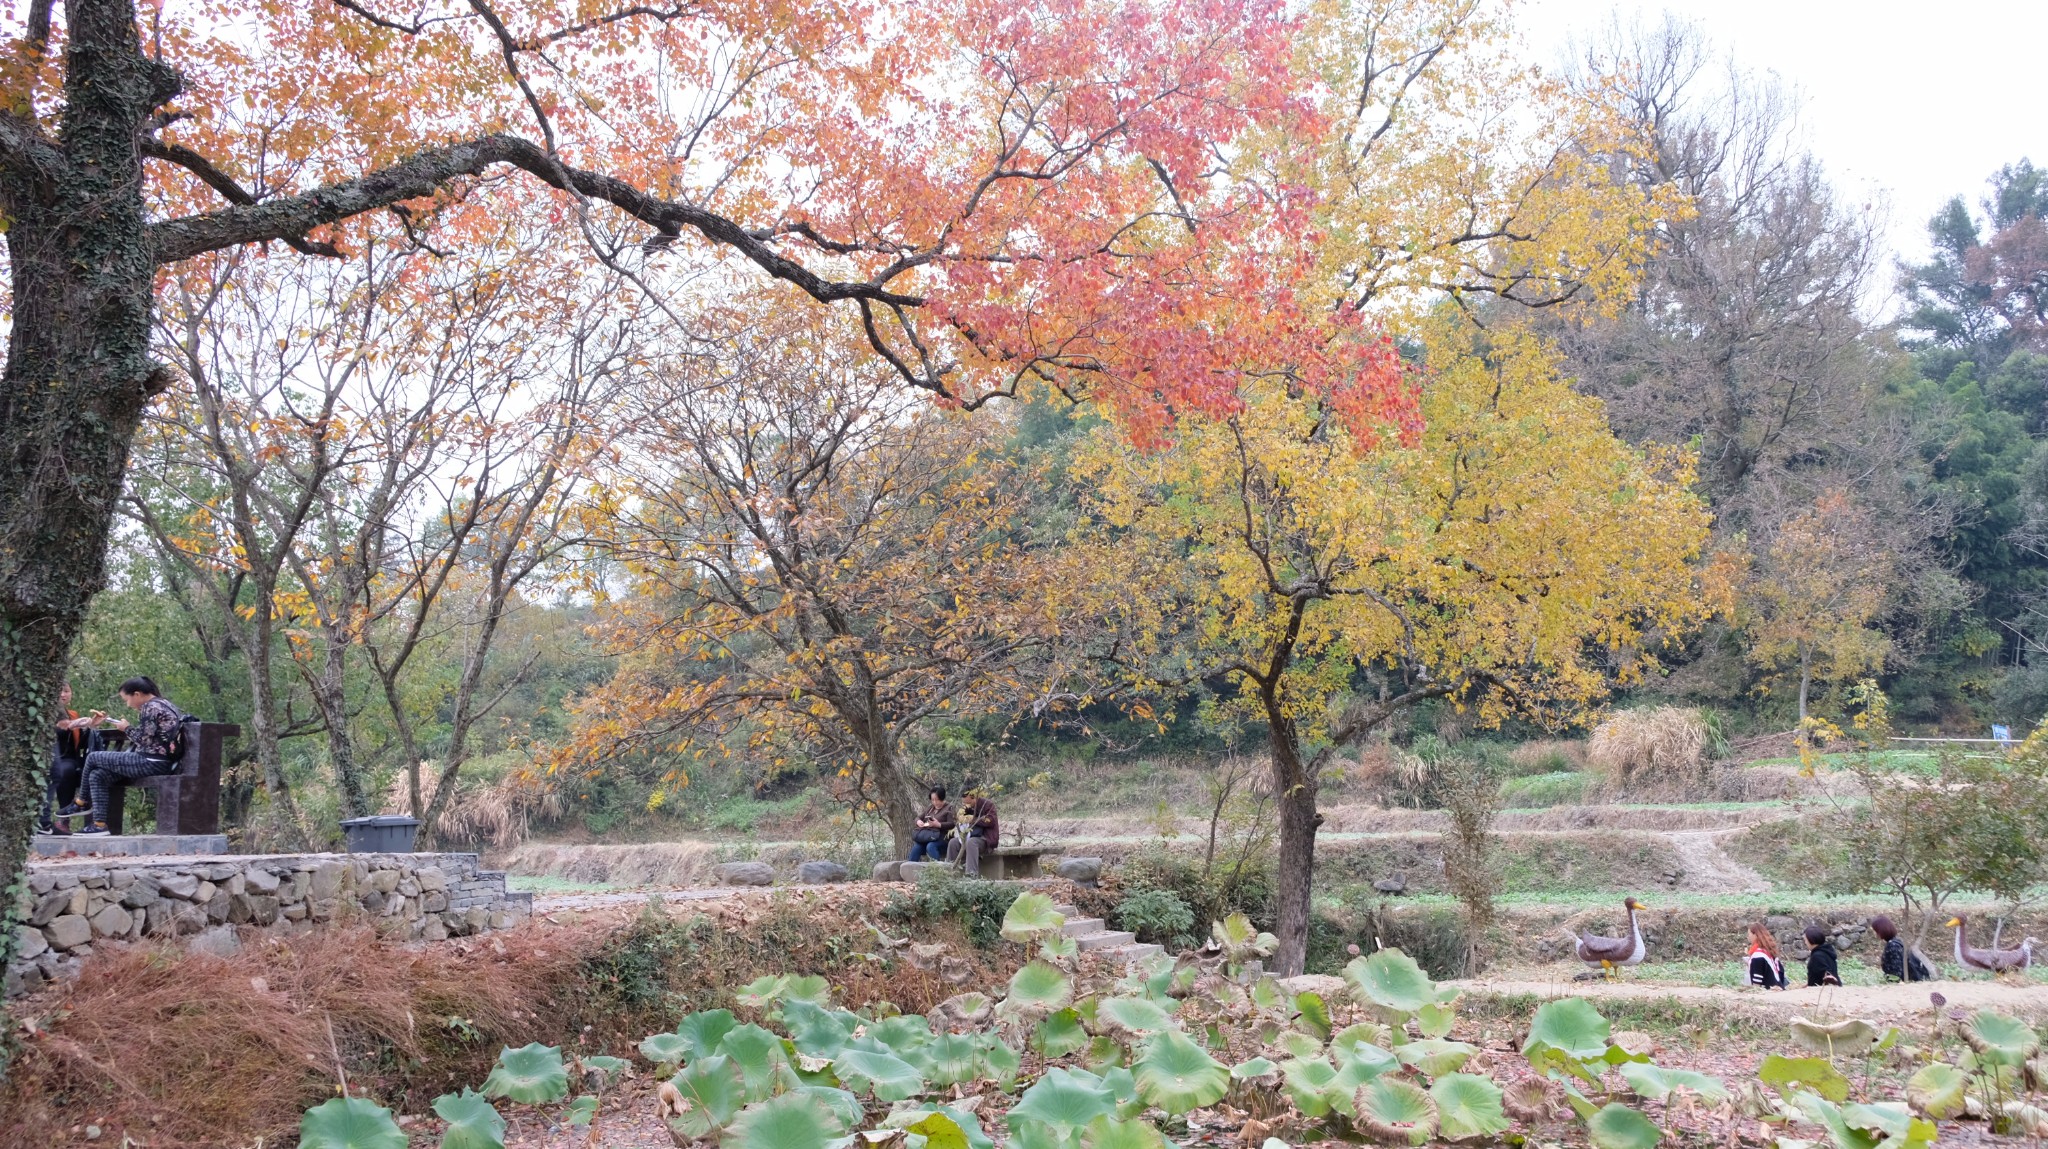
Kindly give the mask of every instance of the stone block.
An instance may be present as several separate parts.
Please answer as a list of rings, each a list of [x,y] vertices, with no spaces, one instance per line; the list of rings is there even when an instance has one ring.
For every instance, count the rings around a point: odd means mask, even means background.
[[[871,880],[879,882],[892,882],[900,880],[899,868],[904,863],[895,859],[874,864],[871,871]]]
[[[291,874],[283,882],[281,896],[285,902],[303,901],[309,894],[311,878],[309,872],[299,871]]]
[[[489,928],[493,930],[502,930],[512,928],[518,920],[518,916],[509,912],[501,910],[490,914],[489,921]]]
[[[304,920],[309,915],[309,907],[303,900],[284,904],[281,910],[281,916],[286,920],[295,922]]]
[[[465,934],[473,934],[483,932],[489,925],[489,911],[481,906],[472,906],[464,913],[465,925]]]
[[[364,890],[359,896],[359,903],[366,912],[372,915],[377,915],[382,913],[388,900],[386,895],[373,890]]]
[[[829,861],[809,861],[799,865],[796,872],[797,881],[808,884],[821,884],[847,881],[848,871],[844,865]]]
[[[192,871],[204,880],[217,884],[221,883],[238,872],[238,868],[235,864],[223,863],[217,863],[201,868],[196,868]]]
[[[191,874],[171,874],[159,879],[159,890],[162,895],[184,900],[193,900],[200,886],[200,879]]]
[[[431,941],[445,940],[449,935],[448,930],[445,923],[440,915],[431,915],[423,919],[419,936],[424,940]]]
[[[322,900],[309,900],[309,916],[311,920],[323,922],[333,920],[338,910],[338,902],[332,899]]]
[[[281,884],[279,878],[267,869],[253,867],[243,872],[243,876],[246,892],[259,895],[271,895],[277,893]]]
[[[1094,886],[1099,879],[1103,868],[1103,860],[1098,857],[1068,857],[1062,859],[1055,869],[1055,874],[1059,877],[1086,886]]]
[[[236,930],[228,926],[223,925],[210,928],[198,934],[188,944],[188,951],[196,953],[201,953],[223,958],[231,957],[240,952],[241,942]]]
[[[140,940],[144,934],[146,925],[146,910],[130,910],[131,922],[125,936],[127,940],[132,941]]]
[[[723,863],[714,868],[721,885],[762,887],[772,885],[774,878],[773,869],[766,863],[755,861]]]
[[[215,924],[221,924],[228,921],[230,910],[230,899],[225,896],[216,896],[204,905],[208,922]]]
[[[427,892],[446,892],[449,884],[445,871],[438,867],[422,867],[415,874],[421,890]]]
[[[199,884],[191,900],[197,903],[204,904],[212,901],[218,892],[219,887],[210,881],[202,880]]]
[[[118,869],[108,872],[107,888],[113,890],[125,890],[138,880],[138,875],[132,871]]]
[[[109,904],[90,917],[90,924],[95,937],[126,937],[133,922],[133,916],[128,910],[117,904]]]
[[[309,889],[310,896],[317,902],[330,901],[339,895],[347,869],[345,865],[339,862],[324,862],[315,865],[311,871],[311,877]]]
[[[183,908],[182,904],[169,900],[160,900],[147,907],[144,913],[145,917],[144,932],[153,936],[166,932],[166,928],[174,913],[174,907]]]
[[[421,910],[427,913],[437,914],[448,909],[448,898],[446,893],[442,891],[430,891],[422,894],[420,902]]]
[[[926,870],[942,865],[941,863],[919,862],[905,862],[898,863],[898,881],[914,882],[918,881]]]
[[[421,893],[421,888],[415,878],[408,874],[401,877],[395,888],[395,892],[406,898],[415,898]]]
[[[131,910],[146,908],[160,900],[159,886],[153,879],[143,876],[126,888],[120,900],[122,906]]]
[[[231,897],[244,893],[247,887],[245,875],[241,872],[235,872],[227,877],[225,881],[221,883],[221,888]]]
[[[41,930],[27,926],[16,926],[15,930],[16,934],[16,959],[22,961],[30,961],[49,951],[51,947]]]
[[[386,896],[382,914],[387,917],[406,917],[406,909],[407,899],[394,893]]]
[[[107,871],[100,867],[87,867],[76,870],[75,875],[78,884],[89,889],[102,889],[106,887]]]
[[[42,987],[46,979],[41,969],[33,964],[18,964],[7,967],[4,977],[0,977],[0,993],[8,998],[12,998],[34,992]]]
[[[93,935],[90,921],[82,915],[68,914],[57,917],[42,928],[50,948],[60,951],[70,950],[89,942]]]
[[[170,921],[170,931],[173,935],[182,937],[198,933],[206,927],[208,919],[206,907],[193,904],[177,904]]]
[[[70,890],[53,890],[37,898],[27,920],[30,925],[45,926],[61,915],[83,913],[85,897],[82,890],[74,888]]]
[[[280,905],[279,901],[275,896],[265,895],[247,895],[250,911],[250,921],[257,926],[268,926],[278,921]]]
[[[389,894],[396,890],[401,877],[400,871],[388,868],[375,870],[370,872],[365,883],[368,889],[382,895]]]
[[[39,896],[51,892],[55,887],[56,875],[46,872],[31,872],[29,879],[29,888],[31,895]]]

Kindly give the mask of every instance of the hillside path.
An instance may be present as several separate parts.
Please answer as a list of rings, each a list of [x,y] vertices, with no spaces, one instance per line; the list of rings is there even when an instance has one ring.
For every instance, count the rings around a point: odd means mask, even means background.
[[[1547,977],[1542,969],[1502,970],[1500,976],[1449,982],[1469,993],[1492,996],[1583,997],[1599,1000],[1672,1001],[1708,1009],[1731,1009],[1753,1017],[1788,1019],[1798,1015],[1818,1020],[1855,1016],[1886,1023],[1930,1020],[1936,1013],[1929,994],[1938,993],[1945,999],[1941,1012],[1991,1010],[2032,1019],[2048,1018],[2048,985],[1979,980],[1813,988],[1798,986],[1781,992],[1742,987],[1661,984],[1629,973],[1618,981],[1571,981],[1569,973]]]

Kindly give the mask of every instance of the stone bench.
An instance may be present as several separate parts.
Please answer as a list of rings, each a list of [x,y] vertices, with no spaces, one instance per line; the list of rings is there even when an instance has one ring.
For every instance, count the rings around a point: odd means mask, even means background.
[[[983,852],[980,859],[981,875],[984,880],[1005,881],[1042,877],[1040,859],[1047,854],[1060,852],[1056,846],[1001,846]]]
[[[106,819],[109,833],[117,836],[123,832],[125,792],[130,785],[154,792],[157,835],[218,835],[222,763],[225,740],[240,735],[238,725],[187,719],[184,748],[176,770],[168,774],[118,781],[112,787]]]

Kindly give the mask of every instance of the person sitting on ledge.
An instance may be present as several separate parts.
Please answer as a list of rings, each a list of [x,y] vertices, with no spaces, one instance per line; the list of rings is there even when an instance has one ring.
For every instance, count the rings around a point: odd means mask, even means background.
[[[957,824],[955,815],[948,801],[945,787],[933,786],[928,793],[929,805],[916,816],[911,847],[907,861],[914,862],[926,861],[937,862],[944,860],[948,840]]]
[[[155,682],[146,675],[127,679],[118,690],[124,703],[139,712],[136,720],[108,719],[102,712],[93,711],[92,718],[127,734],[127,748],[117,751],[95,751],[86,756],[84,772],[84,794],[68,817],[84,819],[84,825],[75,832],[82,835],[109,834],[108,819],[115,782],[175,773],[182,750],[183,712],[162,696]]]
[[[61,688],[59,698],[60,717],[55,724],[55,734],[50,773],[38,818],[38,832],[63,835],[71,832],[62,820],[64,811],[74,805],[81,792],[84,761],[89,751],[97,748],[98,740],[93,729],[101,720],[92,716],[82,717],[70,708],[73,698],[72,686],[67,682]]]
[[[968,799],[960,814],[958,827],[947,845],[946,861],[963,863],[968,876],[979,878],[981,871],[981,856],[985,851],[994,849],[999,842],[999,828],[996,807],[992,801],[976,792],[970,790]]]

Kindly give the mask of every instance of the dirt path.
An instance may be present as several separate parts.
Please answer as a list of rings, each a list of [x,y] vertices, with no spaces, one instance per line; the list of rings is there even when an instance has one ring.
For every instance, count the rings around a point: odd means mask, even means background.
[[[1811,989],[1802,987],[1776,992],[1740,987],[1661,984],[1629,973],[1616,982],[1573,982],[1569,966],[1533,969],[1504,970],[1500,976],[1451,983],[1471,993],[1493,996],[1580,997],[1615,1000],[1670,1001],[1740,1012],[1748,1016],[1787,1019],[1798,1015],[1817,1019],[1855,1016],[1888,1023],[1931,1019],[1936,1009],[1929,995],[1939,993],[1944,1000],[1942,1011],[1990,1010],[2033,1019],[2048,1018],[2048,985],[1986,981],[1943,981],[1905,985],[1852,986]]]
[[[1665,834],[1680,862],[1682,871],[1677,887],[1681,891],[1711,893],[1766,893],[1773,885],[1760,874],[1727,855],[1720,844],[1723,838],[1742,831],[1738,828],[1728,829],[1670,832]]]

